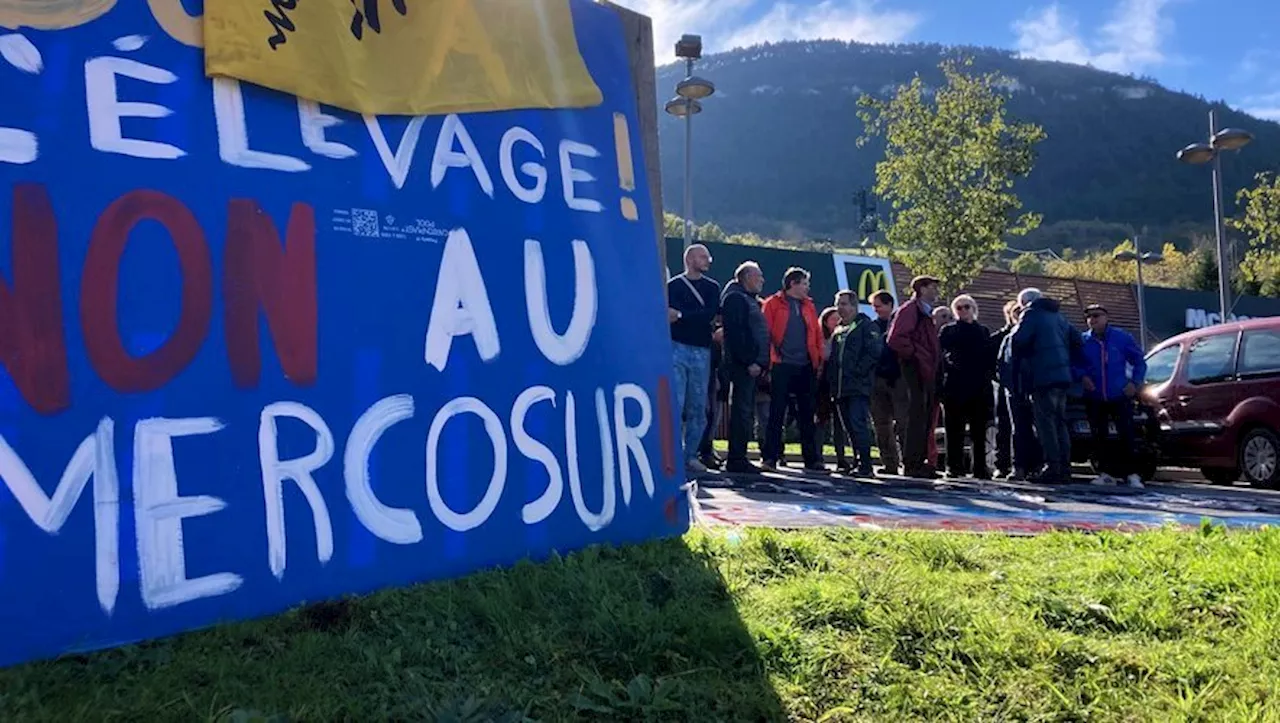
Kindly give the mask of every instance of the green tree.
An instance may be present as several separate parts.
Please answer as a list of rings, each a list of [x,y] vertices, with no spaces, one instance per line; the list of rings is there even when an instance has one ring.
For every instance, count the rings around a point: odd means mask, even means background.
[[[692,231],[693,241],[698,242],[723,242],[728,240],[728,235],[716,224],[709,221],[701,225],[694,224]],[[664,212],[664,236],[672,238],[683,238],[683,226],[684,222],[681,217],[669,212]]]
[[[1280,176],[1268,173],[1258,174],[1255,186],[1240,191],[1236,201],[1244,207],[1243,215],[1230,220],[1229,224],[1235,229],[1248,235],[1250,247],[1241,264],[1240,273],[1242,281],[1247,290],[1269,296],[1280,296]]]
[[[1216,289],[1216,269],[1209,250],[1203,247],[1195,247],[1188,251],[1182,251],[1171,243],[1165,243],[1161,250],[1162,259],[1160,263],[1143,265],[1144,281],[1146,285],[1185,289],[1202,289],[1205,282],[1206,267],[1214,275],[1213,284]],[[1112,250],[1081,254],[1065,254],[1063,258],[1050,261],[1046,265],[1046,273],[1051,276],[1117,283],[1132,284],[1136,282],[1137,268],[1134,262],[1116,262],[1114,255],[1123,251],[1133,252],[1134,244],[1130,241],[1124,241]]]
[[[1038,255],[1031,253],[1022,253],[1010,263],[1010,271],[1016,274],[1031,275],[1044,275],[1046,270],[1043,262]]]
[[[1005,248],[1005,235],[1022,235],[1039,226],[1040,215],[1020,212],[1023,205],[1012,189],[1016,179],[1027,176],[1035,164],[1035,145],[1046,137],[1042,128],[1034,124],[1013,122],[1006,117],[1006,97],[999,88],[1010,81],[995,73],[972,75],[967,72],[970,60],[945,60],[940,66],[946,82],[932,94],[919,76],[884,100],[866,94],[859,99],[859,116],[866,125],[861,145],[880,135],[886,140],[885,158],[876,164],[876,193],[892,205],[886,233],[889,244],[904,254],[913,270],[938,277],[948,293],[968,283]]]

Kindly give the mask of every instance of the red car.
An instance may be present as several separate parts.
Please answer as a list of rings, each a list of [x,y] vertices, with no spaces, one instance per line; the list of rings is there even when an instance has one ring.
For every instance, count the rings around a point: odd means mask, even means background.
[[[1161,430],[1159,445],[1164,465],[1198,467],[1211,482],[1227,485],[1241,478],[1257,486],[1280,487],[1280,318],[1263,318],[1214,326],[1181,334],[1158,345],[1146,357],[1148,368],[1143,399],[1155,409]]]

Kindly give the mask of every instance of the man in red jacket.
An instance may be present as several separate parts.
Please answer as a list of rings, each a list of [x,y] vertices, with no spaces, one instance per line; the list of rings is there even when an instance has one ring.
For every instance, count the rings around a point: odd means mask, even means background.
[[[907,420],[903,451],[904,473],[908,477],[932,479],[937,477],[936,471],[928,462],[928,443],[933,434],[933,410],[937,393],[937,382],[941,353],[938,332],[932,319],[933,306],[938,297],[938,279],[927,276],[918,276],[911,281],[912,296],[898,311],[889,329],[887,344],[897,355],[901,363],[902,379],[907,395]]]
[[[824,340],[816,308],[809,296],[810,274],[803,269],[793,267],[785,273],[782,290],[764,302],[763,312],[768,330],[771,352],[771,403],[762,460],[766,469],[775,469],[783,455],[783,429],[790,395],[796,398],[796,419],[800,434],[805,469],[813,471],[826,471],[816,443],[815,410],[816,375],[823,362]]]

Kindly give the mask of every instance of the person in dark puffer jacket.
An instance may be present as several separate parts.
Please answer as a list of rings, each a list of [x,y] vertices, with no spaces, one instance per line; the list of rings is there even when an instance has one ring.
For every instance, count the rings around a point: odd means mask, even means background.
[[[828,307],[818,316],[824,338],[824,366],[819,370],[816,397],[816,419],[821,435],[834,446],[836,458],[836,470],[843,472],[852,472],[852,467],[845,456],[846,434],[833,398],[831,386],[831,377],[827,370],[826,362],[830,359],[832,346],[832,336],[843,321],[836,307]]]
[[[882,338],[878,327],[870,318],[858,311],[857,299],[853,292],[845,290],[837,294],[836,301],[841,323],[832,336],[831,352],[826,363],[826,376],[829,381],[830,392],[858,459],[857,477],[875,478],[871,457],[872,436],[869,424],[870,398],[883,346]]]
[[[723,360],[730,385],[730,399],[729,448],[725,470],[731,473],[757,473],[761,471],[749,462],[746,455],[755,417],[755,397],[758,379],[768,372],[770,348],[767,328],[758,298],[764,284],[764,277],[758,264],[748,261],[739,266],[735,273],[735,280],[727,285],[721,297],[721,306],[724,332],[723,343]]]
[[[1043,453],[1038,441],[1035,427],[1034,408],[1030,394],[1029,369],[1025,368],[1015,371],[1013,367],[1012,345],[1013,335],[1017,330],[1024,310],[1015,299],[1011,314],[1013,325],[1002,341],[998,353],[998,379],[1008,399],[1012,438],[1012,463],[1013,469],[1008,478],[1012,481],[1027,481],[1032,472],[1040,468],[1043,461]]]
[[[876,373],[871,400],[871,414],[882,466],[881,472],[888,475],[898,475],[900,471],[904,434],[907,424],[907,397],[905,385],[900,383],[901,370],[897,355],[886,343],[883,347]],[[890,293],[883,291],[872,297],[872,305],[876,315],[874,321],[883,339],[887,339],[895,308],[895,299]]]
[[[1003,306],[1004,326],[992,333],[990,346],[993,356],[993,365],[994,379],[998,384],[996,399],[995,414],[997,430],[996,439],[996,456],[997,478],[1006,479],[1013,469],[1013,425],[1008,388],[1005,386],[1000,367],[1002,358],[1000,354],[1004,341],[1012,332],[1016,325],[1015,315],[1018,305],[1016,300],[1011,300]]]
[[[1018,376],[1024,370],[1035,410],[1036,427],[1045,458],[1045,469],[1038,479],[1051,483],[1066,483],[1071,481],[1071,444],[1066,412],[1066,403],[1069,389],[1073,381],[1073,359],[1081,347],[1080,333],[1072,327],[1061,313],[1059,301],[1043,297],[1039,289],[1029,288],[1019,293],[1019,302],[1025,309],[1018,328],[1012,335],[1012,359],[1013,373]]]

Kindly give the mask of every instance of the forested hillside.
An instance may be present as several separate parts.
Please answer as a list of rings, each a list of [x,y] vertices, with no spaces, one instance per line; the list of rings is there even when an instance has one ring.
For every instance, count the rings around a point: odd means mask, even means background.
[[[871,186],[882,145],[856,146],[863,129],[856,115],[856,102],[863,93],[884,95],[919,73],[928,84],[940,82],[939,61],[960,53],[974,58],[974,71],[998,71],[1009,77],[1010,115],[1040,124],[1047,133],[1034,172],[1018,186],[1026,209],[1044,214],[1044,227],[1019,245],[1056,248],[1113,245],[1144,225],[1166,239],[1187,239],[1198,229],[1208,230],[1213,210],[1209,169],[1184,166],[1173,157],[1178,148],[1207,136],[1208,101],[1165,89],[1154,82],[1069,64],[1019,59],[1008,51],[931,45],[871,45],[830,41],[778,43],[706,57],[696,70],[719,88],[694,121],[695,217],[713,221],[730,232],[751,231],[769,237],[851,239],[859,216],[852,196],[861,188]],[[1228,194],[1250,183],[1257,171],[1280,169],[1280,126],[1217,105],[1220,123],[1250,129],[1258,139],[1240,154],[1224,159]],[[679,213],[683,175],[683,128],[680,121],[664,115],[661,125],[666,210]],[[659,104],[668,98],[685,68],[672,65],[658,70]]]

